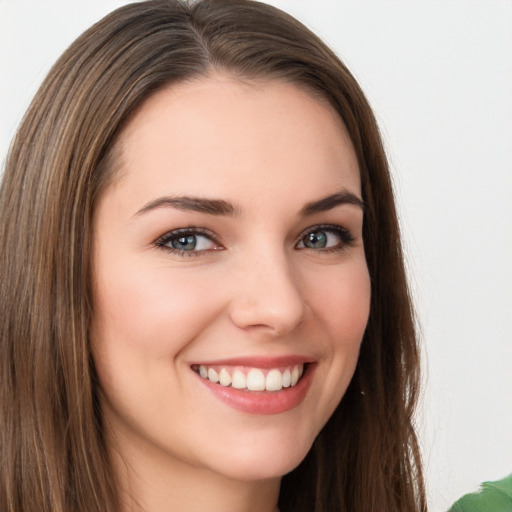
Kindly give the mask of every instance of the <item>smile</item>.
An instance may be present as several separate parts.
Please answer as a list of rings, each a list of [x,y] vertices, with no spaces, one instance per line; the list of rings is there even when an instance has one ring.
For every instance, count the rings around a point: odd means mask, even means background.
[[[192,364],[191,368],[197,376],[199,381],[218,399],[230,407],[248,414],[269,415],[284,413],[300,406],[307,394],[312,382],[318,364],[311,359],[300,356],[287,356],[279,358],[249,358],[218,361],[209,363],[199,362]]]
[[[266,391],[271,392],[280,391],[284,388],[289,388],[293,387],[297,384],[304,372],[304,364],[300,363],[286,367],[265,369],[246,367],[240,367],[213,365],[194,365],[193,369],[204,379],[216,384],[226,387],[231,387],[238,390],[255,391]]]

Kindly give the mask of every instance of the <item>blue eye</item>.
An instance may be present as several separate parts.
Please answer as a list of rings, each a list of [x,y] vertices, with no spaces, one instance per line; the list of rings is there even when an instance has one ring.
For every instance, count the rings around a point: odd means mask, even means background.
[[[329,234],[323,231],[312,232],[307,234],[302,240],[304,247],[315,249],[322,249],[327,247],[329,242]]]
[[[348,230],[339,226],[332,226],[318,226],[310,230],[304,234],[296,246],[298,249],[329,250],[340,250],[347,246],[349,246],[353,243],[354,239]]]
[[[175,253],[182,254],[188,253],[191,254],[197,253],[203,251],[216,250],[221,248],[211,237],[198,228],[194,229],[187,228],[175,230],[168,233],[155,242],[157,246]]]
[[[188,235],[186,236],[181,236],[177,238],[172,238],[168,243],[171,247],[175,249],[187,251],[191,251],[196,250],[197,245],[198,247],[198,239],[203,238],[196,235]]]

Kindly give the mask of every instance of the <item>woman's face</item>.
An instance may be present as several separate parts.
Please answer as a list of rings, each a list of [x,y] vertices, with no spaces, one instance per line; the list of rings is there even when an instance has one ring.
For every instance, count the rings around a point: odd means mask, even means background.
[[[249,84],[220,75],[159,91],[144,104],[125,129],[120,140],[119,175],[100,198],[95,215],[93,264],[94,290],[93,354],[100,383],[102,411],[120,452],[132,460],[157,460],[177,470],[200,470],[242,480],[278,478],[299,464],[341,399],[354,372],[369,312],[370,286],[362,238],[363,215],[359,173],[355,154],[342,122],[328,105],[290,84],[273,81]]]

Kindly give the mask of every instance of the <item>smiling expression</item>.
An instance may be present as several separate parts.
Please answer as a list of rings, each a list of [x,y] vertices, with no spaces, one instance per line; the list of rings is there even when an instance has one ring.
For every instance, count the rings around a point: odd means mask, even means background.
[[[250,480],[278,478],[300,462],[341,399],[354,372],[369,312],[370,286],[362,238],[363,210],[357,159],[340,117],[325,103],[292,85],[276,81],[246,83],[218,75],[163,89],[148,99],[125,127],[119,142],[119,173],[101,196],[95,211],[93,264],[94,306],[92,349],[100,384],[102,413],[121,454],[127,458],[162,460],[175,469],[205,471],[231,478]]]

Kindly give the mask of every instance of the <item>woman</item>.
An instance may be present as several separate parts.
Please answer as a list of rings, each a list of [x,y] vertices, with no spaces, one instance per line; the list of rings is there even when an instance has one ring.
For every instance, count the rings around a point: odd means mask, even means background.
[[[418,448],[412,420],[418,389],[418,353],[387,164],[374,117],[358,85],[343,64],[318,38],[289,16],[264,4],[241,1],[204,1],[189,5],[165,0],[126,5],[98,23],[77,40],[58,61],[36,95],[10,150],[0,198],[2,221],[2,511],[58,511],[199,510],[211,505],[221,510],[425,510],[425,503]]]

